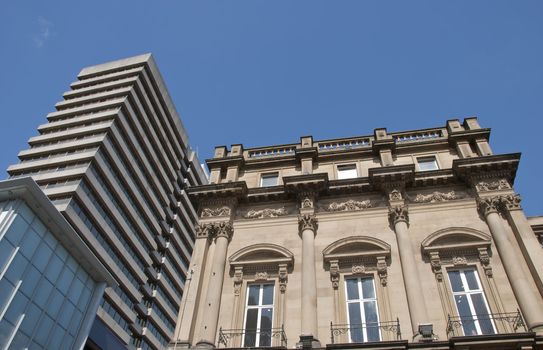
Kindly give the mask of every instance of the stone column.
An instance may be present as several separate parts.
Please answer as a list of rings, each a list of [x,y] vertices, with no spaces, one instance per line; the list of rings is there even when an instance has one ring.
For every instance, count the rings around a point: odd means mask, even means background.
[[[516,194],[509,194],[511,195],[502,196],[501,201],[506,209],[505,214],[509,224],[514,232],[524,257],[541,295],[543,296],[543,251],[540,246],[538,240],[531,227],[520,205],[521,199],[520,195]]]
[[[317,314],[317,290],[315,260],[315,246],[314,241],[318,225],[316,217],[311,214],[304,214],[299,216],[299,231],[302,238],[302,275],[301,298],[301,324],[302,336],[312,335],[315,340],[318,333]]]
[[[400,258],[402,273],[405,284],[413,334],[417,334],[418,330],[418,325],[429,321],[417,267],[417,263],[414,257],[414,253],[408,231],[408,214],[407,207],[401,203],[390,207],[389,212],[390,220],[395,230]]]
[[[207,348],[211,348],[215,347],[215,343],[220,307],[221,295],[225,269],[228,244],[233,232],[232,224],[228,222],[222,222],[214,224],[215,244],[215,248],[209,279],[205,302],[203,306],[203,317],[200,333],[201,338],[196,345],[196,347]]]
[[[489,227],[505,270],[516,298],[530,331],[543,332],[543,306],[540,298],[536,296],[528,281],[528,277],[520,265],[518,256],[513,248],[513,243],[508,236],[498,212],[501,205],[501,197],[497,196],[496,197],[478,198],[478,208],[485,219]]]

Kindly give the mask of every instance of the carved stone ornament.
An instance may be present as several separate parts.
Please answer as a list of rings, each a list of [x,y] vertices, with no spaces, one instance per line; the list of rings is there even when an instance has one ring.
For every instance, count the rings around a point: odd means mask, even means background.
[[[352,273],[355,275],[360,274],[364,274],[366,271],[366,269],[364,265],[353,265],[352,268]]]
[[[395,189],[389,192],[389,200],[392,201],[399,201],[403,199],[402,194],[399,190]]]
[[[492,268],[490,265],[490,259],[487,248],[478,248],[479,255],[479,259],[481,263],[486,276],[491,277],[493,277],[493,273]]]
[[[491,181],[489,182],[481,181],[476,184],[476,189],[478,192],[493,191],[498,190],[511,189],[511,186],[508,181],[504,179],[499,179],[501,180]]]
[[[460,256],[455,256],[452,258],[452,262],[454,266],[458,266],[467,265],[468,261],[467,261],[466,257]]]
[[[255,275],[255,281],[267,281],[268,279],[268,273],[264,271],[262,272],[256,272]]]
[[[231,213],[231,209],[227,206],[222,206],[224,207],[214,208],[204,208],[201,212],[201,217],[216,217],[229,216]]]
[[[228,239],[229,241],[232,237],[233,233],[233,227],[231,223],[229,222],[220,222],[218,223],[214,223],[215,236],[218,238],[219,237],[224,237]]]
[[[443,275],[442,270],[440,257],[438,252],[430,252],[429,257],[430,255],[430,262],[432,270],[435,275],[436,279],[441,282],[443,279]]]
[[[382,286],[386,286],[387,284],[387,268],[386,257],[377,257],[377,270],[380,281]]]
[[[288,214],[288,211],[284,207],[275,209],[268,208],[260,210],[249,210],[244,216],[244,218],[253,219],[269,218],[273,218],[286,215]]]
[[[213,225],[212,223],[208,223],[206,224],[198,224],[196,227],[196,237],[201,238],[209,238],[213,233]]]
[[[441,202],[458,199],[462,198],[463,197],[457,195],[454,190],[446,193],[436,191],[432,193],[427,195],[419,194],[413,199],[413,202],[418,203],[430,203]]]
[[[399,222],[402,221],[408,223],[408,210],[407,206],[403,205],[395,205],[397,206],[389,207],[389,218],[392,224],[394,225]]]
[[[488,215],[492,213],[498,213],[501,203],[501,198],[498,196],[494,197],[480,198],[477,198],[477,202],[478,208],[482,216],[486,217]]]
[[[332,287],[337,290],[339,286],[339,280],[340,276],[339,271],[339,265],[338,260],[331,260],[330,263],[330,279],[332,283]]]
[[[370,200],[358,201],[352,200],[348,200],[345,202],[333,202],[329,204],[326,208],[327,211],[353,211],[366,209],[372,207]]]
[[[243,268],[241,267],[236,267],[235,269],[233,281],[234,283],[234,294],[235,296],[239,296],[241,291],[241,288],[243,280]]]
[[[279,288],[281,293],[285,293],[288,280],[288,274],[287,265],[285,264],[279,264],[279,269],[278,273],[279,281]]]
[[[299,224],[299,229],[300,233],[308,229],[314,231],[312,232],[316,232],[318,228],[318,221],[315,215],[305,214],[304,215],[300,215],[298,218]]]
[[[314,201],[311,195],[305,195],[301,197],[300,208],[305,209],[309,209],[314,208]]]
[[[520,195],[516,194],[512,194],[510,195],[502,196],[501,199],[502,204],[504,205],[507,210],[517,210],[521,209],[521,204],[520,206],[521,199]]]

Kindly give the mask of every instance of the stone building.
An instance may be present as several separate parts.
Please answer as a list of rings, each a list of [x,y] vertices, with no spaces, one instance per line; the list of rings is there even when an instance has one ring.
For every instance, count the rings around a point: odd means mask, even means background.
[[[20,163],[10,166],[8,172],[11,178],[32,177],[38,184],[49,199],[113,276],[118,284],[105,290],[87,345],[91,349],[164,349],[173,335],[195,237],[194,225],[198,218],[185,190],[190,186],[205,184],[207,180],[194,151],[189,147],[187,134],[173,104],[157,66],[150,53],[90,67],[84,68],[52,112],[47,115],[48,121],[38,127],[39,134],[29,139],[29,149],[19,152]]]
[[[413,131],[389,133],[386,129],[376,129],[372,136],[316,141],[310,136],[301,138],[300,143],[245,149],[240,144],[217,147],[213,158],[206,161],[210,170],[210,184],[189,188],[189,197],[198,208],[199,218],[196,241],[171,349],[194,347],[244,348],[249,347],[325,347],[331,349],[363,348],[380,349],[543,349],[543,250],[531,225],[541,228],[541,218],[526,219],[513,185],[520,158],[520,153],[494,155],[489,144],[490,129],[480,127],[476,118],[467,118],[462,122],[450,119],[444,127]]]

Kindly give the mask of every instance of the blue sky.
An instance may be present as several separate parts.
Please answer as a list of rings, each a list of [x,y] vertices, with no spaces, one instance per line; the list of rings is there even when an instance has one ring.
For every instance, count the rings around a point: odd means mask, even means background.
[[[387,127],[389,132],[445,125],[447,119],[478,115],[481,126],[493,128],[491,143],[495,153],[523,152],[515,189],[524,197],[523,204],[528,215],[543,215],[541,175],[541,131],[543,124],[543,5],[541,1],[257,1],[88,1],[7,1],[0,5],[0,41],[1,45],[0,98],[2,125],[0,129],[0,170],[15,162],[18,151],[26,148],[26,139],[37,134],[36,128],[54,107],[82,67],[147,52],[153,53],[190,136],[191,142],[202,160],[210,157],[215,145],[242,143],[247,147],[262,145],[297,142],[300,136],[310,134],[319,139],[372,134],[374,128]]]

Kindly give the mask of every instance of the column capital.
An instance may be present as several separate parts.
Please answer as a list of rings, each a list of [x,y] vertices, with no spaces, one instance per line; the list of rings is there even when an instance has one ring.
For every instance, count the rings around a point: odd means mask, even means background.
[[[215,223],[214,224],[215,238],[224,237],[228,239],[230,241],[232,237],[233,233],[233,227],[231,223],[226,221]]]
[[[197,239],[201,238],[208,239],[213,235],[214,231],[213,223],[202,223],[197,225],[196,224],[195,230],[196,228],[196,237]]]
[[[392,225],[396,225],[399,222],[404,222],[409,225],[408,210],[408,209],[407,205],[401,204],[397,205],[391,206],[389,208],[389,219]]]
[[[482,197],[484,198],[478,197],[477,200],[477,206],[482,216],[486,218],[489,214],[494,213],[498,213],[501,205],[501,197],[499,196],[496,196],[492,197]]]
[[[315,235],[318,228],[318,221],[315,215],[307,214],[303,214],[305,215],[299,215],[298,218],[299,227],[299,231],[300,235],[304,230],[311,230]]]
[[[501,196],[501,201],[505,208],[505,209],[510,211],[513,210],[520,210],[522,209],[520,203],[522,199],[520,195],[518,194],[511,194],[509,195]]]

